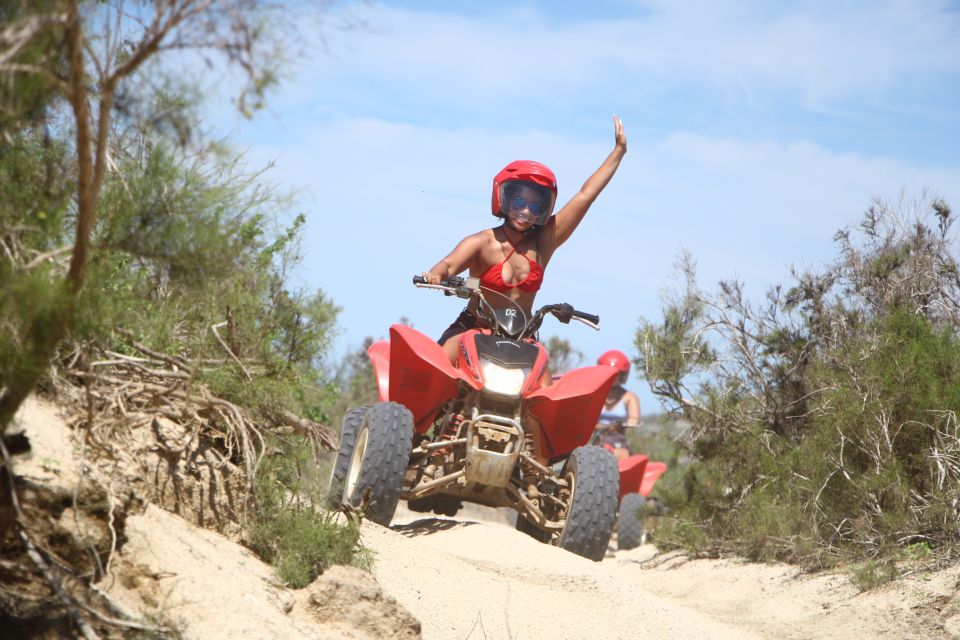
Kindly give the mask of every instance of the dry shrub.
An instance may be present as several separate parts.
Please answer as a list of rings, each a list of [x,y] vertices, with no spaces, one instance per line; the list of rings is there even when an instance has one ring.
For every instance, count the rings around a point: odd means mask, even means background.
[[[673,512],[660,533],[660,540],[704,553],[736,552],[758,559],[784,559],[815,567],[829,566],[846,557],[878,562],[883,567],[904,557],[904,550],[921,543],[936,551],[933,562],[951,560],[957,545],[960,513],[954,491],[960,478],[960,437],[956,415],[960,405],[960,288],[951,210],[944,202],[934,201],[890,206],[877,202],[868,209],[856,231],[843,230],[836,235],[840,255],[821,272],[794,272],[791,285],[773,287],[759,306],[748,300],[741,282],[721,282],[714,295],[698,289],[692,258],[681,261],[684,289],[667,301],[663,323],[643,322],[636,338],[642,354],[638,363],[667,407],[693,424],[683,443],[693,460],[667,497]],[[870,576],[897,574],[886,569]]]

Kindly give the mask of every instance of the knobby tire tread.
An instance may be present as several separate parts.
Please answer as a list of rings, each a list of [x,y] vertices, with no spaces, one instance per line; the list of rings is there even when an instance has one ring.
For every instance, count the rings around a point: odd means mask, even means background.
[[[619,490],[619,472],[615,459],[605,448],[589,445],[574,450],[566,465],[573,465],[576,483],[565,527],[559,541],[559,547],[595,561],[603,560],[611,537],[617,511]]]
[[[624,496],[620,505],[617,527],[617,545],[619,550],[627,550],[635,548],[641,544],[643,538],[646,507],[646,500],[641,494],[631,493]]]
[[[383,402],[371,406],[363,418],[362,427],[368,428],[367,446],[354,495],[349,497],[352,505],[359,506],[365,494],[369,493],[370,499],[365,512],[366,519],[388,527],[397,507],[412,446],[413,430],[413,420],[411,412],[401,404],[394,402]]]
[[[343,417],[339,441],[338,451],[331,476],[331,479],[327,495],[327,506],[332,510],[340,509],[343,499],[343,493],[346,476],[356,441],[356,437],[363,419],[371,406],[367,405],[350,409]]]

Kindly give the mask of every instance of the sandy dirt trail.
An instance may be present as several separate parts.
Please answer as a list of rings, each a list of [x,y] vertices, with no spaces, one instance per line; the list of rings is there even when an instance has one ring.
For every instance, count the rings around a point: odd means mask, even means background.
[[[801,576],[794,567],[727,560],[690,560],[678,554],[658,555],[652,544],[621,553],[611,546],[604,560],[598,564],[541,543],[515,531],[496,510],[470,506],[455,519],[431,518],[401,510],[390,530],[366,525],[363,539],[377,554],[375,573],[384,590],[405,606],[422,622],[424,639],[462,638],[515,640],[601,638],[810,638],[960,638],[960,617],[948,618],[960,610],[956,601],[957,570],[899,583],[861,595],[844,575]]]
[[[337,638],[395,640],[418,637],[417,622],[426,640],[555,640],[651,638],[696,640],[746,638],[827,639],[960,638],[960,566],[934,573],[920,573],[866,593],[858,593],[847,575],[801,575],[794,567],[727,560],[690,560],[679,554],[659,555],[651,544],[621,553],[611,546],[604,561],[596,563],[540,543],[514,530],[506,511],[469,505],[452,520],[407,511],[402,504],[390,529],[364,522],[363,542],[375,554],[374,581],[358,570],[329,571],[304,590],[294,591],[280,585],[272,570],[245,548],[211,531],[200,529],[153,505],[126,520],[124,544],[113,559],[112,573],[102,586],[128,608],[175,623],[184,638]],[[19,462],[16,471],[35,482],[73,486],[78,475],[77,448],[54,406],[31,399],[16,421],[30,436],[34,452]]]
[[[405,606],[421,621],[425,639],[458,638],[530,640],[566,638],[637,638],[642,629],[662,639],[714,638],[723,639],[763,637],[716,620],[683,606],[674,604],[623,581],[616,561],[597,563],[538,542],[504,524],[478,521],[465,514],[455,519],[428,518],[402,514],[390,530],[371,526],[364,530],[364,541],[377,553],[374,573],[385,591]]]

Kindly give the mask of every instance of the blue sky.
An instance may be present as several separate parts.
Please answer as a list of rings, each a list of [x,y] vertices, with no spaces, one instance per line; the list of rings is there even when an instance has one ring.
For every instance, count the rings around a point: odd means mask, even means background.
[[[292,212],[305,212],[308,222],[301,277],[305,286],[323,289],[343,309],[334,358],[356,348],[367,334],[380,338],[401,315],[426,334],[437,337],[460,311],[459,301],[410,286],[411,277],[431,267],[464,236],[493,224],[489,206],[492,176],[511,159],[537,159],[557,173],[560,204],[571,196],[613,147],[613,113],[623,118],[630,148],[619,171],[570,241],[558,250],[548,268],[537,304],[565,301],[602,317],[600,333],[579,325],[545,324],[542,338],[555,333],[569,340],[591,360],[611,347],[636,355],[633,340],[639,318],[660,319],[660,293],[672,284],[675,257],[685,249],[697,259],[700,284],[708,289],[720,278],[740,277],[757,296],[769,285],[788,281],[790,266],[816,266],[834,257],[834,231],[855,222],[874,197],[892,202],[938,196],[960,209],[960,6],[956,2],[903,0],[796,2],[616,0],[604,2],[397,2],[335,5],[322,14],[304,13],[300,29],[313,46],[288,72],[264,111],[248,122],[212,102],[208,123],[246,153],[252,166],[276,162],[268,177],[282,188],[298,191]],[[660,410],[645,383],[633,375],[628,385],[639,394],[645,414]]]

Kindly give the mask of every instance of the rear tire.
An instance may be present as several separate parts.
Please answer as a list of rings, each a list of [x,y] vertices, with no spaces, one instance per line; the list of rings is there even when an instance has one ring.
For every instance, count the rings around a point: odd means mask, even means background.
[[[343,501],[354,508],[363,508],[365,518],[387,527],[396,511],[412,447],[413,421],[411,412],[401,404],[393,402],[385,402],[372,405],[364,415],[357,432],[343,486]]]
[[[363,419],[370,407],[369,405],[351,409],[343,417],[338,450],[333,469],[327,496],[327,505],[329,509],[336,510],[341,507],[343,500],[343,492],[345,479],[351,460],[358,430]]]
[[[551,539],[551,533],[541,529],[522,516],[522,515],[517,514],[516,530],[521,532],[529,536],[542,543],[549,543]]]
[[[628,550],[640,546],[643,542],[645,518],[647,506],[647,500],[641,494],[631,493],[624,496],[620,504],[617,528],[617,544],[619,550]]]
[[[427,513],[431,512],[438,515],[444,515],[450,517],[455,517],[463,505],[462,501],[456,497],[443,494],[435,494],[425,498],[421,498],[407,501],[407,507],[412,511],[420,513]]]
[[[408,509],[414,512],[421,513],[432,513],[435,502],[432,496],[427,496],[429,497],[410,500],[408,500],[406,504]]]
[[[611,537],[617,510],[619,490],[619,474],[616,458],[605,449],[597,446],[584,446],[574,450],[564,467],[562,475],[571,485],[572,493],[565,526],[561,533],[557,544],[562,548],[592,560],[599,561],[603,559]]]

